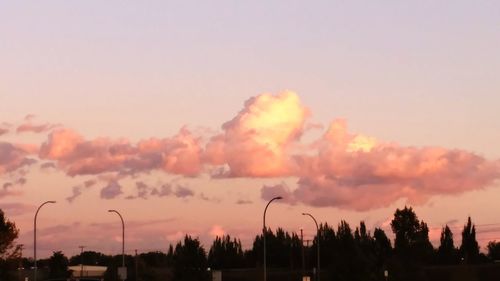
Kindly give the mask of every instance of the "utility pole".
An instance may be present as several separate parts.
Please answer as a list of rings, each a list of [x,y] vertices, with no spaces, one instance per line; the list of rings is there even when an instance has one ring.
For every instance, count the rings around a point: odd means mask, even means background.
[[[84,277],[83,276],[83,249],[86,247],[84,246],[79,246],[80,250],[81,248],[81,253],[80,257],[81,259],[81,267],[80,278]]]
[[[135,249],[135,281],[138,281],[138,260],[137,249]]]
[[[19,247],[20,251],[19,262],[18,270],[19,274],[19,280],[22,281],[22,274],[23,270],[22,261],[22,253],[24,246],[24,244],[20,244]]]
[[[305,274],[305,263],[304,248],[303,231],[302,227],[300,230],[301,234],[301,246],[302,262],[302,276],[306,275]]]
[[[307,252],[305,254],[305,260],[307,260],[308,262],[309,258],[309,242],[313,241],[309,239],[307,239],[303,241],[307,242],[306,243],[306,248]],[[308,274],[309,276],[309,273]]]

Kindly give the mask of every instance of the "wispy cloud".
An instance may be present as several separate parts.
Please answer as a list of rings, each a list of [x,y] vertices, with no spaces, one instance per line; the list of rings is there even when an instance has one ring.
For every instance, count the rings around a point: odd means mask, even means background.
[[[115,181],[111,181],[110,183],[103,188],[101,190],[100,195],[102,199],[113,199],[117,197],[122,194],[123,194],[122,187],[119,183]]]

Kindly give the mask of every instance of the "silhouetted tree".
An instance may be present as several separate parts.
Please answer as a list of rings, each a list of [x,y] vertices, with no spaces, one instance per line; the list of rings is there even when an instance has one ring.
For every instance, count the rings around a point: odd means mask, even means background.
[[[152,251],[154,252],[142,253],[138,256],[145,264],[146,265],[152,267],[167,267],[172,265],[171,263],[172,259],[169,259],[169,255],[159,251]],[[172,249],[172,253],[173,255],[173,251]]]
[[[458,251],[454,244],[453,238],[453,234],[447,224],[442,230],[440,238],[440,245],[437,251],[437,258],[436,262],[439,264],[443,264],[447,265],[456,264],[458,261]]]
[[[479,258],[479,247],[478,243],[476,239],[476,233],[475,226],[472,222],[469,216],[467,223],[464,227],[462,233],[462,243],[460,247],[460,254],[464,259],[466,263],[474,263],[478,262]]]
[[[106,255],[102,253],[93,251],[85,251],[81,253],[71,257],[69,260],[69,265],[77,265],[82,263],[88,265],[93,265],[104,266],[108,264],[111,258],[111,256]]]
[[[0,259],[6,259],[14,257],[18,254],[20,249],[18,245],[15,244],[15,241],[18,237],[19,231],[16,227],[15,223],[8,220],[5,216],[4,212],[0,208]]]
[[[411,250],[414,246],[417,240],[418,235],[420,228],[420,223],[415,213],[411,207],[410,208],[406,207],[402,210],[397,209],[394,215],[394,218],[391,223],[391,227],[395,235],[395,245],[394,249],[396,253],[404,256],[408,256]]]
[[[321,264],[322,268],[332,267],[335,260],[335,254],[337,247],[337,240],[335,232],[333,228],[326,223],[319,225],[319,229],[321,236],[320,245],[323,250],[320,253]]]
[[[174,279],[178,281],[208,280],[207,265],[207,261],[206,254],[198,239],[194,239],[186,235],[182,244],[180,241],[176,246],[173,256],[174,268]]]
[[[244,256],[241,245],[241,243],[238,239],[231,240],[231,237],[229,235],[221,237],[216,237],[209,251],[208,257],[208,261],[209,267],[213,269],[234,268],[243,267],[243,262]]]
[[[389,239],[385,233],[381,228],[375,228],[373,237],[374,243],[373,249],[375,254],[376,266],[379,277],[383,275],[383,271],[387,269],[388,264],[387,263],[392,254],[392,248],[391,243]]]
[[[496,260],[494,261],[500,260],[500,242],[492,241],[490,241],[487,246],[488,252],[488,257],[492,260]]]
[[[403,210],[397,209],[394,215],[394,218],[391,223],[391,227],[395,235],[395,244],[394,251],[395,255],[391,262],[391,269],[395,274],[395,278],[401,280],[421,280],[423,278],[422,266],[430,262],[433,254],[433,247],[429,240],[427,224],[418,220],[417,216],[411,207],[405,207]]]
[[[16,278],[11,275],[13,271],[17,267],[17,263],[12,259],[18,257],[20,251],[20,247],[14,243],[18,237],[19,231],[16,227],[14,222],[9,221],[5,216],[3,211],[0,208],[0,280],[12,280]]]
[[[56,251],[58,252],[53,252],[53,254],[49,259],[48,264],[49,262],[49,277],[52,278],[66,278],[70,276],[70,272],[68,270],[69,259],[60,251]]]
[[[299,268],[301,263],[301,244],[300,239],[297,234],[293,233],[291,235],[280,228],[278,228],[275,235],[270,229],[266,229],[266,241],[267,265],[268,267],[291,268]],[[253,250],[245,252],[246,266],[261,266],[263,261],[263,235],[259,235],[255,237],[252,249]]]
[[[337,246],[335,262],[332,269],[333,279],[342,281],[345,280],[360,280],[364,277],[364,264],[361,264],[359,256],[360,252],[357,246],[351,229],[349,225],[346,221],[342,220],[337,229]]]

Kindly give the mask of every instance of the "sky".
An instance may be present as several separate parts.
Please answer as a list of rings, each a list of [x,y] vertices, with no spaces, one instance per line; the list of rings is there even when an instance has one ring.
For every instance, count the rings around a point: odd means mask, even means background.
[[[285,199],[273,203],[266,214],[267,226],[314,236],[314,222],[300,213],[309,211],[320,222],[336,226],[344,218],[354,227],[363,219],[370,230],[380,226],[390,235],[390,222],[395,210],[411,204],[420,218],[429,224],[431,238],[436,246],[442,226],[451,225],[458,245],[461,229],[470,215],[478,227],[478,239],[483,248],[489,240],[500,240],[497,199],[500,194],[500,126],[497,109],[500,104],[500,3],[496,1],[253,1],[149,1],[145,3],[118,1],[13,1],[0,3],[0,208],[20,229],[19,243],[25,244],[24,256],[33,256],[33,217],[38,206],[49,199],[58,201],[42,208],[37,219],[38,256],[46,257],[59,250],[73,256],[83,244],[86,249],[111,254],[121,253],[121,224],[117,215],[106,211],[116,209],[125,217],[127,253],[166,250],[186,234],[198,237],[208,249],[215,235],[227,234],[241,238],[244,248],[251,248],[253,238],[262,230],[262,212],[269,198],[280,195]]]

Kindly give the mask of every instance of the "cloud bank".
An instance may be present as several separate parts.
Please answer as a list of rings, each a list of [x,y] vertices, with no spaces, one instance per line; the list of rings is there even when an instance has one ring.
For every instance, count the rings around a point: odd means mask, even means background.
[[[492,161],[468,151],[438,147],[421,147],[403,146],[364,135],[349,132],[346,121],[339,119],[332,121],[323,134],[310,145],[304,143],[301,139],[308,129],[322,127],[309,122],[310,112],[295,93],[285,92],[277,95],[263,94],[250,98],[233,118],[223,124],[219,133],[208,135],[198,135],[183,126],[176,135],[170,137],[146,139],[133,143],[126,139],[111,139],[106,137],[87,139],[74,130],[50,125],[29,129],[35,131],[50,130],[47,140],[39,146],[25,147],[0,141],[0,174],[10,172],[31,164],[34,156],[71,177],[86,175],[97,176],[112,174],[117,179],[158,171],[193,178],[207,173],[214,178],[238,177],[247,178],[269,178],[281,182],[283,177],[297,178],[296,186],[290,187],[283,184],[262,186],[261,197],[266,200],[276,195],[283,195],[289,204],[301,203],[314,206],[330,206],[348,209],[363,210],[385,207],[398,200],[405,199],[414,204],[425,203],[431,196],[458,194],[491,186],[500,178],[500,160]],[[126,198],[131,199],[168,196],[173,195],[181,198],[193,196],[194,192],[190,189],[180,186],[174,188],[170,185],[151,187],[139,180],[136,185],[136,194]],[[117,180],[109,182],[101,191],[101,198],[112,199],[124,193]],[[77,187],[68,199],[72,201],[81,194],[82,187]]]

